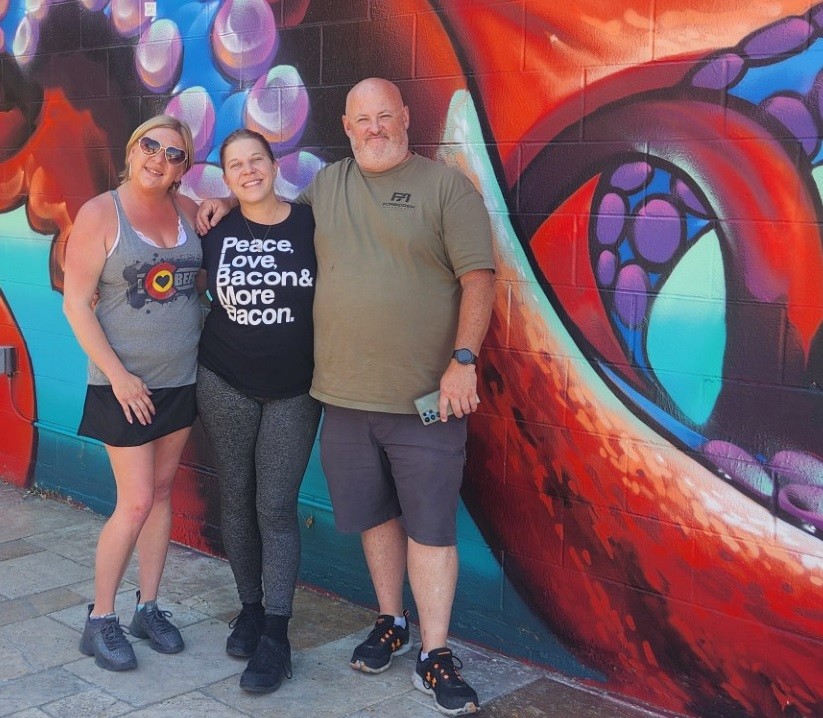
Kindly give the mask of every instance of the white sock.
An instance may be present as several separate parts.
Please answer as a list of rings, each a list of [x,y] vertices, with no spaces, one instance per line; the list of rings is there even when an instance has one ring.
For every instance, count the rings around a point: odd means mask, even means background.
[[[90,614],[89,616],[90,620],[94,620],[107,619],[116,618],[116,613],[110,611],[110,613],[99,615]]]
[[[399,627],[406,628],[407,626],[407,622],[405,616],[395,616],[394,619],[394,625]]]

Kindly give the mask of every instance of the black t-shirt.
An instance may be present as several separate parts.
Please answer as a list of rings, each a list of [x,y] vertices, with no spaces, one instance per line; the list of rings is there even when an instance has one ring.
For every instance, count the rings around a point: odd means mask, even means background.
[[[246,221],[237,207],[203,238],[203,266],[208,274],[208,289],[212,301],[199,344],[198,361],[239,391],[251,396],[270,398],[287,398],[309,392],[313,370],[313,334],[312,311],[317,267],[313,241],[314,223],[311,207],[292,203],[290,215],[280,224],[269,226]]]

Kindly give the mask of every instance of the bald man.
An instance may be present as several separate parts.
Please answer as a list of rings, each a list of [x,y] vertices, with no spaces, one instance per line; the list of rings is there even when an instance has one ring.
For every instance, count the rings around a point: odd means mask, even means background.
[[[409,650],[408,611],[403,608],[403,583],[407,572],[419,616],[422,644],[413,676],[414,687],[433,696],[437,709],[448,716],[474,713],[481,706],[476,693],[460,675],[461,664],[446,645],[458,570],[455,521],[465,459],[466,417],[478,407],[476,360],[489,323],[494,291],[494,265],[489,217],[480,194],[462,173],[409,151],[409,111],[394,83],[371,77],[355,85],[348,94],[342,122],[354,156],[324,167],[297,200],[313,206],[318,270],[314,310],[315,332],[315,368],[311,394],[325,405],[325,415],[321,433],[321,457],[339,531],[359,532],[381,614],[368,638],[354,649],[350,666],[367,674],[388,670],[393,657]],[[439,390],[433,421],[422,422],[414,400]],[[214,200],[203,203],[198,219],[203,223],[214,208]]]

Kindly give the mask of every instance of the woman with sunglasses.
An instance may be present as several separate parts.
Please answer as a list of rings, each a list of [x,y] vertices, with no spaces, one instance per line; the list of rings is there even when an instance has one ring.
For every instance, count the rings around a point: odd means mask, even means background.
[[[242,605],[226,643],[227,654],[251,659],[240,680],[240,687],[251,692],[272,692],[279,687],[284,676],[291,677],[291,654],[287,631],[301,556],[297,508],[298,491],[310,456],[320,416],[320,404],[308,395],[313,371],[313,334],[312,309],[316,263],[313,244],[314,220],[309,206],[286,203],[273,193],[277,167],[269,143],[257,132],[241,129],[228,136],[220,148],[224,180],[240,204],[203,238],[204,261],[212,303],[200,340],[197,397],[201,420],[214,452],[220,487],[222,536]]]
[[[161,653],[176,653],[185,647],[179,630],[168,621],[169,612],[159,609],[156,600],[170,538],[171,518],[170,492],[182,451],[196,416],[195,382],[197,345],[201,326],[201,312],[195,280],[203,257],[199,240],[193,228],[196,204],[177,193],[182,175],[191,167],[193,147],[190,128],[171,116],[161,115],[142,123],[127,142],[125,168],[119,188],[91,199],[79,209],[66,249],[64,312],[79,342],[89,358],[88,389],[78,434],[100,440],[106,447],[116,483],[116,505],[99,536],[95,565],[95,599],[90,605],[79,649],[106,670],[119,671],[136,667],[136,656],[115,615],[114,598],[135,546],[139,563],[139,589],[130,634],[149,639],[149,647]]]

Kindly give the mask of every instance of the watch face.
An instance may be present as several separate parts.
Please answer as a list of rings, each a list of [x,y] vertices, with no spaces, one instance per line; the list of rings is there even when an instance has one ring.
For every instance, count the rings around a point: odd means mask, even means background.
[[[461,364],[470,364],[474,363],[476,358],[474,354],[470,350],[465,348],[461,348],[454,351],[453,355],[457,362]]]

